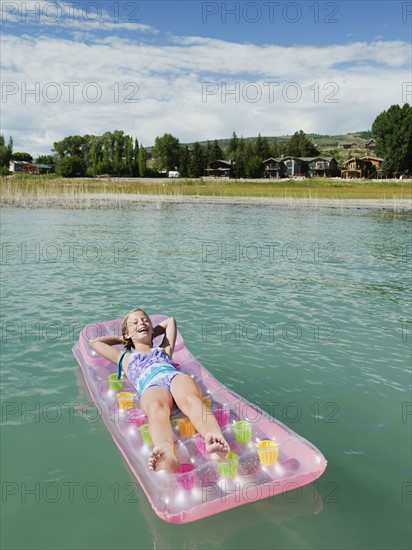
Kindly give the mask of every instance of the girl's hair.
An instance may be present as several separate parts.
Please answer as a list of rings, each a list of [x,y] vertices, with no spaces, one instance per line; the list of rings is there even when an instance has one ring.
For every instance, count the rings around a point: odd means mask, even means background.
[[[126,338],[125,336],[128,331],[128,324],[127,326],[128,317],[133,313],[138,311],[143,313],[144,315],[150,319],[149,315],[142,309],[140,308],[134,308],[134,309],[128,312],[125,316],[122,321],[121,327],[123,339],[123,344],[126,350],[130,350],[135,347],[131,338]]]

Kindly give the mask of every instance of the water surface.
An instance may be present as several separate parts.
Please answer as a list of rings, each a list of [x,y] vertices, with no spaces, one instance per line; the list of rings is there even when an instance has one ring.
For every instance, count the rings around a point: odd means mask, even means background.
[[[2,209],[2,364],[1,368],[2,422],[1,468],[2,488],[1,547],[9,549],[277,548],[282,549],[327,548],[331,549],[410,548],[411,479],[411,278],[410,217],[365,210],[300,209],[254,206],[159,204],[142,205],[136,212]],[[329,467],[316,483],[273,499],[250,504],[192,524],[172,526],[157,518],[93,407],[71,348],[84,324],[121,317],[134,306],[175,316],[188,348],[223,383],[272,414],[314,444],[325,454]]]

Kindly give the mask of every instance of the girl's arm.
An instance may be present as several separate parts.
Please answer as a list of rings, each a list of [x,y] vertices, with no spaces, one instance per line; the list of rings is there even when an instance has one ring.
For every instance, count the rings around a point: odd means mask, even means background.
[[[177,328],[176,321],[172,316],[158,324],[154,329],[154,337],[164,334],[164,337],[161,346],[169,356],[171,359],[173,353],[176,341],[177,333]]]
[[[116,364],[117,363],[122,352],[122,350],[118,350],[112,346],[123,343],[123,338],[116,336],[102,336],[88,341],[93,350],[103,357]]]

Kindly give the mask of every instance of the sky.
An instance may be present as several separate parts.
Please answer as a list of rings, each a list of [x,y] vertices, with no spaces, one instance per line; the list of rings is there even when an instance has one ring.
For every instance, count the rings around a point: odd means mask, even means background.
[[[156,137],[170,132],[183,143],[228,138],[234,132],[243,137],[292,135],[296,131],[333,135],[370,130],[376,116],[394,104],[412,103],[411,35],[412,31],[412,1],[349,0],[325,1],[207,1],[119,0],[95,1],[1,0],[2,35],[1,40],[1,132],[6,138],[13,137],[14,151],[28,152],[34,156],[52,153],[53,143],[71,135],[101,135],[107,131],[122,130],[147,147],[152,146]]]

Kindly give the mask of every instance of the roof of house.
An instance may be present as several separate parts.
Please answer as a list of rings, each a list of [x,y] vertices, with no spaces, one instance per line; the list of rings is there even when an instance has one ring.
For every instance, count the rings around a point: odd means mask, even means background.
[[[329,162],[336,159],[333,158],[335,157],[325,157],[321,156],[303,157],[291,156],[287,156],[279,160],[283,160],[293,159],[305,162],[310,162],[318,160],[328,161]]]
[[[369,156],[364,156],[366,157],[362,157],[361,160],[366,160],[370,159],[371,160],[375,160],[383,162],[385,160],[382,158],[375,157]]]
[[[312,161],[319,160],[325,160],[329,162],[333,161],[331,160],[337,160],[333,157],[329,157],[321,156],[317,156],[319,157],[314,157],[311,159]]]
[[[382,162],[384,161],[384,159],[375,157],[367,156],[361,158],[357,157],[354,157],[349,159],[343,162],[346,164],[352,161],[359,161],[372,160],[376,160]]]

